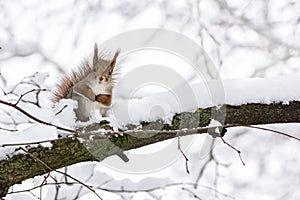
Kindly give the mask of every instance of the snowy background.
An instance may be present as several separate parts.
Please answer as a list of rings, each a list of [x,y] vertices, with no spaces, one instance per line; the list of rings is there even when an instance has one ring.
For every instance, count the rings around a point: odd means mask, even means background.
[[[91,0],[41,1],[34,0],[22,1],[13,0],[9,1],[0,0],[0,86],[7,94],[1,93],[1,100],[14,102],[22,94],[33,88],[46,88],[38,96],[38,102],[35,93],[28,94],[18,105],[41,119],[59,125],[72,127],[74,122],[70,107],[58,117],[54,115],[58,110],[51,109],[50,94],[62,73],[69,73],[85,56],[89,56],[95,42],[101,43],[114,36],[123,32],[141,28],[164,28],[184,34],[202,47],[209,56],[224,80],[226,102],[235,103],[299,100],[300,48],[300,2],[296,0],[283,1],[273,0],[223,0],[173,1],[169,0],[153,1],[148,0],[142,1]],[[61,170],[98,189],[99,194],[106,199],[299,199],[300,173],[300,143],[268,132],[243,128],[231,128],[226,135],[226,140],[241,150],[246,165],[244,167],[235,152],[217,140],[212,155],[203,152],[203,144],[209,139],[204,135],[189,138],[193,143],[186,148],[186,154],[189,159],[190,174],[185,173],[185,161],[182,156],[158,169],[136,173],[114,169],[104,163],[81,163]],[[58,138],[55,128],[34,123],[12,109],[0,105],[0,126],[18,131],[9,131],[1,130],[1,144],[35,141]],[[43,187],[42,199],[96,199],[95,194],[91,193],[80,185],[66,179],[59,174],[53,173],[48,183],[69,181],[73,184],[60,184],[60,189],[52,185]],[[299,136],[300,124],[274,124],[265,127]],[[42,175],[26,181],[19,185],[15,185],[11,191],[28,189],[40,185],[44,179]],[[6,199],[40,199],[40,188],[32,191],[8,195]],[[160,143],[128,152],[137,155],[168,146],[169,142]],[[1,160],[15,149],[6,147],[0,149]],[[198,105],[210,106],[202,94]],[[124,64],[120,76],[125,76],[130,69]],[[159,116],[165,112],[149,113],[148,118]],[[141,116],[136,111],[132,117],[137,120],[147,116]],[[167,92],[160,88],[156,91],[152,87],[151,94],[158,92]],[[247,80],[254,78],[271,77],[263,80]],[[196,190],[191,184],[196,181],[199,185]],[[237,84],[231,79],[240,79]],[[213,160],[205,164],[212,156]],[[139,96],[146,92],[141,90]],[[171,107],[169,113],[175,112]],[[152,102],[146,99],[144,103]]]

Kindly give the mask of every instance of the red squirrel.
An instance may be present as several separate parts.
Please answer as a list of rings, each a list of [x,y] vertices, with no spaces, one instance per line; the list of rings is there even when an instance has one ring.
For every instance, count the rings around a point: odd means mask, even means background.
[[[99,110],[102,116],[105,116],[107,111],[111,104],[112,96],[112,92],[114,79],[114,70],[116,63],[120,50],[116,51],[113,58],[109,60],[104,59],[98,52],[98,47],[96,43],[94,47],[92,66],[85,58],[82,63],[78,68],[73,70],[71,74],[63,76],[53,94],[54,96],[51,102],[55,103],[64,98],[69,98],[77,101],[78,105],[77,109],[75,109],[77,120],[84,121],[88,121],[91,114],[94,110]]]

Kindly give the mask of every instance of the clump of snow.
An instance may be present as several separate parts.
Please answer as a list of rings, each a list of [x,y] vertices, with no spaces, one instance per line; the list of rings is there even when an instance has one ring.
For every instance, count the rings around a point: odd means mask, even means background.
[[[75,126],[75,122],[76,118],[75,114],[73,110],[77,107],[77,103],[74,101],[70,99],[63,99],[59,101],[51,111],[53,116],[52,123],[59,125],[64,125],[68,127],[74,128]],[[54,117],[53,115],[54,113]]]
[[[251,78],[239,80],[224,80],[223,83],[225,91],[226,98],[225,100],[226,104],[234,105],[238,105],[250,103],[260,103],[269,104],[275,102],[284,102],[286,103],[295,100],[300,100],[300,87],[298,87],[300,83],[300,77],[296,75],[290,75],[286,76],[280,76],[264,78]]]
[[[24,130],[15,132],[1,132],[0,151],[0,160],[5,159],[7,155],[15,153],[15,148],[20,146],[18,145],[11,147],[3,147],[3,145],[13,144],[26,143],[31,143],[43,141],[48,140],[53,140],[58,138],[57,135],[56,128],[53,127],[40,124],[36,124]],[[47,143],[43,143],[44,146],[48,146],[51,144]],[[31,146],[36,146],[35,144],[31,144]],[[20,153],[22,152],[17,152]]]
[[[92,112],[90,117],[88,121],[84,122],[78,121],[76,123],[76,127],[84,127],[94,123],[99,123],[99,122],[104,120],[108,120],[108,118],[102,116],[98,110],[96,110]]]
[[[117,91],[113,101],[113,105],[109,112],[109,118],[116,124],[122,125],[130,123],[136,124],[142,121],[151,121],[159,119],[170,121],[175,113],[178,113],[186,111],[194,111],[198,108],[206,108],[214,106],[219,106],[223,104],[236,105],[251,103],[260,103],[269,104],[275,102],[280,102],[287,103],[294,100],[300,100],[300,87],[296,87],[300,84],[300,80],[299,76],[283,76],[281,77],[258,78],[231,80],[214,81],[187,83],[178,86],[169,91],[164,92],[147,94],[143,97],[131,97],[129,91],[127,96],[123,96],[127,92],[122,90],[122,95]],[[126,89],[123,84],[122,89]]]
[[[0,145],[7,144],[21,143],[32,142],[36,142],[46,140],[57,139],[57,137],[56,128],[49,126],[40,124],[36,124],[26,129],[27,130],[18,131],[15,133],[9,132],[5,132],[1,133],[1,138]]]
[[[208,126],[210,127],[214,127],[221,126],[223,125],[218,121],[214,119],[213,118]]]
[[[209,127],[213,127],[215,129],[213,130],[215,134],[216,132],[219,136],[220,132],[220,129],[218,128],[222,126],[222,124],[220,122],[214,119],[213,119],[209,122],[211,123],[207,126]]]

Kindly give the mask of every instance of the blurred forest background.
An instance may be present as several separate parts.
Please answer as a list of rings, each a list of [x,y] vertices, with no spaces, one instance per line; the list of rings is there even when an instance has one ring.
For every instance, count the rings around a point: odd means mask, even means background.
[[[300,0],[206,0],[184,1],[160,0],[156,1],[146,0],[137,1],[133,0],[82,0],[48,1],[28,0],[24,1],[10,0],[0,0],[0,71],[0,83],[2,88],[8,88],[20,82],[24,77],[32,75],[36,72],[47,72],[50,76],[45,80],[49,88],[53,88],[61,74],[68,72],[79,63],[82,58],[90,53],[95,42],[101,43],[115,35],[127,31],[142,28],[164,28],[184,34],[203,47],[218,68],[223,79],[236,79],[254,77],[263,77],[293,74],[300,74]],[[83,163],[64,169],[69,173],[83,181],[100,189],[106,199],[271,199],[300,199],[300,144],[283,137],[257,130],[251,130],[244,128],[229,129],[228,140],[242,151],[246,166],[242,165],[234,151],[218,143],[212,153],[204,158],[199,156],[199,148],[194,144],[186,154],[190,160],[190,174],[186,173],[183,158],[160,171],[142,174],[128,174],[114,171],[98,163]],[[80,185],[71,183],[60,186],[49,185],[43,194],[44,199],[95,199],[94,195]],[[39,189],[29,192],[9,195],[7,199],[39,199]],[[300,124],[283,125],[270,125],[266,127],[291,133],[299,133]],[[20,186],[15,186],[15,190],[23,188],[27,185],[38,186],[43,180],[42,176],[27,181]],[[67,179],[54,172],[52,182],[61,182]],[[193,187],[192,183],[199,183],[198,189]]]

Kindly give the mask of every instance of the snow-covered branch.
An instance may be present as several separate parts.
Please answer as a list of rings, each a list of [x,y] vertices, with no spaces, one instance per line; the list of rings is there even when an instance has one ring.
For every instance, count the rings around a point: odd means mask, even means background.
[[[0,161],[0,168],[2,169],[0,173],[0,196],[5,196],[10,186],[32,177],[46,173],[50,169],[35,160],[32,156],[33,155],[54,170],[80,162],[96,160],[100,161],[112,155],[118,155],[123,159],[127,159],[123,152],[124,151],[141,147],[151,144],[185,135],[205,133],[215,133],[208,126],[212,119],[212,112],[223,111],[226,116],[224,128],[234,127],[240,125],[253,125],[279,123],[289,123],[300,122],[300,101],[294,101],[287,104],[281,102],[269,104],[246,104],[239,106],[226,105],[226,112],[224,108],[217,108],[198,109],[193,113],[184,112],[174,116],[171,124],[165,124],[159,121],[153,122],[146,122],[140,123],[153,130],[137,130],[112,132],[106,135],[96,132],[101,125],[95,124],[85,127],[84,130],[77,130],[85,133],[80,134],[81,138],[73,137],[63,138],[51,141],[51,147],[45,147],[41,146],[35,147],[28,147],[27,151],[32,155],[18,154],[4,160]],[[87,143],[83,144],[82,139],[90,138],[94,138]],[[197,124],[197,128],[190,129],[191,125]],[[192,116],[200,114],[202,118],[196,118]],[[184,124],[180,124],[182,118],[185,118]],[[159,127],[159,131],[154,131],[155,127]],[[141,134],[149,136],[141,138]]]

